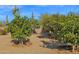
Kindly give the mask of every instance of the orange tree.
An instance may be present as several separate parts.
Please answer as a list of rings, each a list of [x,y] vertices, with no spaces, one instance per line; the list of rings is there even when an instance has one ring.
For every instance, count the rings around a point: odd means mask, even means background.
[[[62,39],[63,41],[67,43],[71,43],[72,45],[72,51],[74,51],[76,46],[79,44],[79,15],[78,15],[74,13],[69,13],[67,16],[66,21],[62,23],[64,24],[61,26],[63,26],[61,31]]]
[[[14,19],[9,23],[8,28],[9,32],[11,33],[11,37],[14,39],[18,40],[20,42],[18,43],[23,43],[24,40],[31,35],[32,29],[31,28],[31,24],[28,18],[24,16],[25,17],[21,17],[18,13],[17,15],[18,11],[18,9],[15,8],[13,13],[14,17]]]
[[[74,13],[70,13],[67,15],[62,15],[58,14],[50,15],[44,15],[42,18],[43,28],[43,32],[46,33],[46,31],[49,35],[50,33],[50,36],[54,36],[53,37],[61,42],[66,43],[70,43],[72,46],[72,50],[74,51],[76,46],[79,44],[79,15]]]

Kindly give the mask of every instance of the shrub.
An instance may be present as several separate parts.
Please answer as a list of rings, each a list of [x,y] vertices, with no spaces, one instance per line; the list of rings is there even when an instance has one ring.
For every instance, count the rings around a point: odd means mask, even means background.
[[[46,15],[42,16],[43,30],[44,33],[48,32],[46,33],[50,34],[51,38],[53,35],[53,37],[61,42],[66,43],[70,43],[72,45],[73,49],[72,48],[73,52],[75,48],[79,43],[79,15],[78,15],[74,13],[70,13],[67,15],[61,15],[57,14],[51,15]]]
[[[5,35],[7,33],[5,29],[0,29],[0,35]]]
[[[14,39],[18,40],[19,42],[19,43],[23,44],[23,41],[30,36],[32,32],[31,25],[30,21],[29,20],[26,16],[22,17],[20,16],[19,9],[16,8],[16,5],[13,11],[14,19],[9,23],[8,28],[9,32],[11,33],[11,37]]]

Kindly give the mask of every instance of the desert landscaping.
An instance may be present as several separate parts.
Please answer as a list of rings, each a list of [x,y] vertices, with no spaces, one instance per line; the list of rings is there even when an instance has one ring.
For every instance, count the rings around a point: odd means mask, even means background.
[[[12,16],[8,15],[6,15],[5,20],[0,20],[0,54],[78,54],[79,52],[79,14],[78,14],[74,12],[69,12],[65,14],[61,14],[57,13],[53,14],[49,14],[45,12],[43,15],[42,13],[38,19],[36,19],[33,11],[33,9],[30,16],[30,17],[22,15],[20,12],[20,8],[16,7],[18,6],[13,6],[12,10],[10,11],[12,14]],[[12,17],[13,15],[13,19],[11,20],[10,21],[10,17]],[[25,10],[25,8],[23,12],[27,11]],[[29,13],[24,13],[27,14]]]
[[[43,43],[40,41],[44,39],[50,40],[46,38],[41,38],[41,39],[37,37],[40,36],[40,32],[39,34],[40,30],[41,29],[37,29],[38,34],[33,34],[31,35],[30,40],[32,44],[32,45],[27,46],[26,44],[26,46],[24,45],[19,46],[21,45],[14,45],[9,41],[13,40],[11,39],[11,35],[9,33],[5,35],[1,35],[0,38],[0,53],[7,53],[10,54],[10,53],[14,54],[12,53],[17,54],[17,53],[20,54],[60,54],[67,53],[68,54],[73,53],[71,51],[62,49],[61,50],[57,49],[53,49],[42,47]]]

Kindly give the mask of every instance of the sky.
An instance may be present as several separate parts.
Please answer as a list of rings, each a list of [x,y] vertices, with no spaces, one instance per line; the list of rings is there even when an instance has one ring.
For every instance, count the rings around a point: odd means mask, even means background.
[[[72,12],[79,13],[79,5],[17,5],[17,8],[19,8],[20,12],[21,15],[24,16],[31,17],[33,11],[34,15],[34,16],[37,20],[38,19],[41,17],[39,16],[46,13],[51,14],[57,14],[55,13],[64,14],[69,14],[67,13]],[[7,15],[9,19],[10,22],[13,18],[13,16],[12,11],[14,7],[13,5],[0,5],[0,20],[4,21],[6,18]]]

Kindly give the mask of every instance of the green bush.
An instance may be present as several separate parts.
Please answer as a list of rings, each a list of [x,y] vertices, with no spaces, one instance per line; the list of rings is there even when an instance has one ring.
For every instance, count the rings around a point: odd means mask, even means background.
[[[16,8],[16,5],[15,8],[13,10],[14,19],[8,24],[8,29],[11,34],[11,36],[12,38],[17,40],[21,43],[23,43],[24,39],[28,38],[31,34],[32,32],[31,24],[29,19],[25,16],[24,17],[20,16],[19,10],[20,9]]]
[[[73,50],[74,52],[74,47],[76,47],[79,43],[79,15],[78,15],[74,13],[70,13],[67,15],[62,15],[58,14],[50,15],[46,15],[46,14],[42,16],[43,30],[44,33],[46,33],[46,32],[50,34],[51,38],[53,35],[53,37],[61,42],[65,43],[69,43],[73,46]]]
[[[6,35],[7,33],[5,29],[1,30],[3,29],[0,29],[0,35]]]

